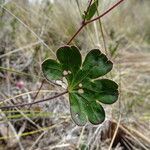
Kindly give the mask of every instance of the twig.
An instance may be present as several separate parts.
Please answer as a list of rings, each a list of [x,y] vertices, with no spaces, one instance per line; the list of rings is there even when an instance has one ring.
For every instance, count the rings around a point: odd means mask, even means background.
[[[15,99],[28,94],[36,93],[39,91],[37,90],[35,91],[31,91],[19,94],[15,96],[9,97],[3,100],[0,100],[0,105],[11,100],[11,99]],[[40,93],[46,93],[55,92],[57,91],[49,90],[40,90]]]
[[[120,124],[119,127],[122,131],[123,130],[126,134],[127,132],[127,136],[128,135],[132,138],[137,141],[144,150],[148,150],[148,149],[140,140],[135,137],[136,136],[132,134],[132,132],[129,127],[125,126],[127,127],[125,127]],[[139,133],[138,136],[145,141],[145,139],[146,138],[143,139],[143,135],[142,137]],[[150,141],[148,140],[146,140],[146,143],[147,141],[149,145],[150,143]],[[114,122],[116,124],[118,123],[114,120],[111,122]],[[147,137],[146,139],[148,139]]]
[[[9,106],[4,106],[0,107],[0,109],[5,109],[17,107],[21,107],[35,104],[47,101],[54,99],[63,95],[69,92],[67,90],[63,92],[52,97],[51,97],[44,99],[33,102],[29,103],[21,104]]]
[[[69,45],[72,41],[80,32],[84,27],[86,25],[85,22],[85,17],[82,21],[82,25],[80,27],[76,32],[71,38],[68,42],[67,45]],[[86,9],[85,13],[86,15],[91,5],[92,1],[93,0],[90,0],[89,5],[88,3],[87,11]]]
[[[122,2],[125,0],[121,0],[115,4],[103,13],[99,16],[91,20],[87,21],[83,22],[85,21],[82,21],[82,24],[76,32],[71,38],[67,44],[68,46],[72,41],[80,32],[85,26],[93,22],[98,20],[103,17],[116,7]]]
[[[43,79],[41,84],[36,94],[33,99],[33,103],[35,101],[38,95],[44,84],[44,81],[46,80]],[[28,109],[30,109],[32,106],[32,104],[31,104]]]
[[[47,131],[43,131],[41,134],[32,145],[29,150],[33,150],[37,144],[38,144],[40,139],[45,135]]]
[[[86,20],[86,25],[100,19],[101,18],[107,14],[116,7],[122,2],[125,0],[121,0],[119,1],[107,10],[99,16],[91,20],[87,21]]]
[[[82,139],[85,129],[86,126],[83,126],[83,127],[80,134],[77,144],[76,148],[79,149]]]
[[[133,128],[131,127],[126,128],[132,133],[133,133],[140,138],[145,142],[150,145],[150,139],[147,137],[142,133],[137,130],[136,130]]]
[[[71,43],[74,38],[78,35],[85,25],[85,23],[83,24],[82,25],[72,37],[67,44],[68,45]]]
[[[119,119],[120,120],[118,120],[116,128],[114,133],[110,144],[108,150],[111,150],[112,148],[112,146],[116,137],[120,124],[121,116],[120,114]]]

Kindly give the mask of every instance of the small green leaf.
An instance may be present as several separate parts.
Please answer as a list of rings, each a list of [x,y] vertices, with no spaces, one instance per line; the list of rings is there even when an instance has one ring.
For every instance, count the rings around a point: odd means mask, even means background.
[[[119,93],[118,92],[118,86],[114,81],[106,79],[102,79],[100,80],[96,80],[94,83],[96,84],[97,88],[101,86],[101,93],[99,93],[97,98],[99,102],[101,102],[105,104],[112,104],[117,101]]]
[[[70,93],[69,95],[70,103],[70,107],[71,115],[73,119],[77,125],[81,126],[85,125],[87,121],[86,116],[85,112],[84,114],[85,109],[85,105],[84,101],[78,100],[81,98],[77,96],[79,95],[73,94],[75,93]]]
[[[94,103],[90,103],[88,108],[87,106],[86,108],[86,112],[88,116],[88,120],[93,124],[96,125],[102,123],[105,119],[105,112],[102,106],[98,103],[94,101],[92,102]]]
[[[93,49],[95,50],[91,50],[87,55],[84,62],[83,63],[83,70],[89,72],[88,77],[92,78],[92,79],[102,76],[106,74],[110,71],[111,71],[111,70],[113,66],[112,62],[107,59],[106,55],[102,54],[98,49]]]
[[[47,60],[43,62],[42,67],[43,72],[46,78],[50,80],[55,80],[60,79],[64,77],[67,79],[68,85],[68,91],[70,103],[70,109],[72,118],[76,124],[82,126],[86,124],[87,120],[93,124],[99,124],[103,122],[105,118],[105,112],[103,108],[100,103],[111,104],[115,102],[118,98],[118,85],[114,81],[106,79],[95,79],[102,76],[106,74],[111,70],[113,66],[112,62],[108,60],[108,58],[97,49],[91,50],[87,55],[82,65],[82,60],[80,52],[78,48],[74,46],[65,46],[59,48],[57,52],[57,57],[59,62],[51,59],[47,59]]]
[[[49,80],[58,80],[62,79],[63,73],[61,65],[56,61],[51,59],[49,59],[45,60],[42,64],[42,70],[45,77]]]
[[[88,98],[90,97],[84,97],[84,93],[81,93],[81,94],[77,92],[78,93],[70,93],[70,98],[71,114],[73,119],[79,126],[83,126],[87,122],[87,118],[92,124],[99,124],[104,121],[105,117],[105,113],[103,108],[100,104],[95,101],[94,102],[91,98],[90,101]]]
[[[62,64],[63,70],[72,71],[70,72],[75,73],[81,66],[82,61],[81,59],[81,55],[78,48],[74,46],[66,46],[59,48],[57,51],[57,57],[60,63]]]
[[[87,96],[91,98],[91,99],[95,99],[105,104],[113,104],[118,98],[118,86],[114,81],[106,79],[98,79],[100,80],[96,80],[92,82],[93,81],[88,80],[84,80],[82,84],[83,86],[83,90],[87,92],[85,92],[86,94],[86,98]]]
[[[83,15],[83,19],[90,20],[95,14],[97,10],[98,6],[98,0],[94,0],[94,1],[90,7],[89,8],[87,13]]]

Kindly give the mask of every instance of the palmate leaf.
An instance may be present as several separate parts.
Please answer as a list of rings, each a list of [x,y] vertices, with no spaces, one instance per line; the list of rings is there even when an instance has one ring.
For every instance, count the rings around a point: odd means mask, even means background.
[[[101,104],[102,103],[107,104],[111,104],[115,102],[118,98],[118,85],[114,81],[107,79],[96,79],[99,77],[103,76],[109,72],[110,72],[113,66],[112,62],[107,59],[106,55],[102,54],[99,49],[94,49],[89,52],[85,58],[84,62],[82,64],[82,60],[80,52],[78,48],[74,46],[66,46],[60,47],[57,51],[57,55],[58,61],[50,59],[45,60],[42,64],[43,73],[48,80],[61,80],[64,76],[67,80],[68,84],[68,90],[70,105],[70,109],[72,118],[77,125],[82,126],[86,124],[87,120],[93,124],[99,124],[103,122],[105,118],[105,112]]]

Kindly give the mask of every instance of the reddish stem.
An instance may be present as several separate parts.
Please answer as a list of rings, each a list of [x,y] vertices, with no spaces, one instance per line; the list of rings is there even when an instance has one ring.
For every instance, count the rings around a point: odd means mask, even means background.
[[[46,80],[43,79],[39,88],[36,94],[33,99],[33,103],[35,101],[38,95],[44,84],[44,81]],[[28,109],[30,109],[32,106],[32,104],[31,104]]]
[[[68,46],[72,41],[80,32],[83,28],[84,27],[88,24],[89,24],[97,20],[98,20],[104,16],[116,7],[122,2],[125,0],[121,0],[119,1],[107,10],[99,16],[91,20],[85,22],[83,19],[82,24],[80,27],[72,37],[67,44]],[[90,3],[92,2],[91,0]]]
[[[125,0],[121,0],[119,1],[115,4],[102,14],[99,16],[93,19],[86,22],[86,25],[95,21],[101,18],[111,11],[113,9],[119,5],[120,3],[124,1]]]
[[[0,109],[5,109],[17,107],[21,107],[30,105],[31,107],[31,105],[43,102],[51,100],[61,96],[69,92],[67,91],[65,91],[63,92],[52,97],[51,97],[44,99],[33,102],[29,103],[21,104],[9,106],[4,106],[0,107]]]
[[[72,41],[80,32],[85,25],[86,24],[82,24],[82,25],[72,37],[67,44],[68,46]]]

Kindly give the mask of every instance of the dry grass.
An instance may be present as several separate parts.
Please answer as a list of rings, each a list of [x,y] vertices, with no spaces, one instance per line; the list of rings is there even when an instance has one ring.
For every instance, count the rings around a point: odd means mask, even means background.
[[[114,68],[112,72],[108,77],[113,79],[119,84],[120,90],[120,97],[118,102],[111,106],[106,106],[107,112],[107,117],[105,122],[99,126],[95,126],[88,124],[82,128],[75,125],[70,118],[69,105],[67,95],[51,101],[33,106],[28,112],[25,108],[19,109],[17,108],[5,111],[1,109],[0,116],[0,149],[26,150],[71,149],[86,149],[88,146],[90,150],[97,149],[107,150],[113,146],[115,150],[130,149],[149,149],[150,142],[149,140],[150,136],[149,132],[150,128],[149,104],[150,92],[150,45],[149,35],[150,31],[149,0],[133,0],[131,1],[126,1],[120,6],[104,17],[101,21],[103,26],[108,56],[114,63]],[[81,21],[80,10],[83,11],[87,5],[87,1],[80,2],[78,7],[75,0],[66,1],[58,0],[53,4],[42,3],[33,5],[23,4],[24,0],[10,0],[7,4],[1,3],[0,14],[0,70],[0,105],[4,101],[6,105],[15,104],[32,101],[40,85],[43,78],[41,72],[41,63],[45,58],[50,57],[55,58],[55,52],[58,47],[65,44],[79,27]],[[81,48],[83,56],[91,49],[97,47],[101,49],[104,53],[106,52],[104,47],[103,40],[101,35],[99,21],[84,29],[72,43]],[[36,99],[46,98],[62,91],[60,87],[54,86],[46,82]],[[107,9],[115,0],[110,0],[106,2],[100,1],[100,13]],[[118,49],[114,49],[119,44]],[[110,145],[111,138],[113,141]]]

